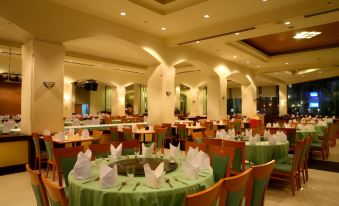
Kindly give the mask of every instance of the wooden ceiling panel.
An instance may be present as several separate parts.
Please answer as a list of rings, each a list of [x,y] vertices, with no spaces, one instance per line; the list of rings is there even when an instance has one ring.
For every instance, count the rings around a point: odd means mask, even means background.
[[[243,40],[243,42],[270,56],[292,53],[319,49],[337,47],[339,46],[339,21],[335,22],[318,26],[301,29],[279,33],[258,37]],[[310,39],[294,39],[295,34],[304,31],[313,31],[322,32],[321,34]]]

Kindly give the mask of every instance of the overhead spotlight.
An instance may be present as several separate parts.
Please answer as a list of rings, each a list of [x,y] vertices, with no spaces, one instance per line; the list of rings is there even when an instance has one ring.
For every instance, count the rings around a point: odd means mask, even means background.
[[[238,57],[235,55],[232,57],[235,59]]]
[[[241,33],[238,32],[236,33],[235,34],[235,35],[239,35]]]
[[[287,62],[284,64],[288,65],[290,63]]]
[[[201,42],[199,40],[195,42],[198,44]]]
[[[121,17],[122,16],[126,16],[126,12],[120,12]]]
[[[210,18],[210,15],[206,14],[204,16],[205,19]]]
[[[162,27],[161,30],[165,31],[167,29],[164,27]]]
[[[251,63],[249,62],[251,61],[246,61],[247,64]]]
[[[288,21],[287,21],[283,24],[288,25],[291,23]]]

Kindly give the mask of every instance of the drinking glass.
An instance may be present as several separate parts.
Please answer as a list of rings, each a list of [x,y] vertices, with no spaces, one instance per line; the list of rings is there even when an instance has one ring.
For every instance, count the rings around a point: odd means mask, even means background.
[[[140,152],[140,148],[138,147],[134,147],[134,153],[136,157],[138,156]]]
[[[129,165],[127,166],[126,167],[126,171],[128,178],[128,180],[132,181],[135,173],[135,166],[133,165]]]

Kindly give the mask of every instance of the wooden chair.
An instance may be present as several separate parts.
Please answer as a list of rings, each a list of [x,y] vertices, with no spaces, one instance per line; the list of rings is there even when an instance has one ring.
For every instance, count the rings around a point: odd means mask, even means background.
[[[108,143],[104,143],[106,144],[95,144],[89,145],[89,148],[92,152],[92,160],[94,160],[98,158],[107,158],[110,153],[110,145],[112,144]]]
[[[214,179],[215,183],[216,182],[225,177],[229,177],[230,175],[231,167],[234,157],[234,148],[229,147],[225,147],[225,148],[220,145],[209,145],[209,154],[211,161],[211,165],[213,169]]]
[[[204,132],[203,130],[204,136],[204,137],[209,138],[215,138],[216,136],[216,134],[214,130],[205,130]]]
[[[32,187],[35,197],[38,206],[49,206],[48,200],[45,188],[42,182],[41,177],[41,173],[36,171],[31,170],[31,169],[27,163],[26,166],[26,170],[30,177],[30,179]]]
[[[101,139],[100,140],[101,143],[102,139],[103,131],[101,130],[93,130],[92,137],[97,138]]]
[[[271,178],[274,179],[290,182],[291,184],[292,195],[294,196],[296,187],[300,188],[299,187],[299,182],[300,182],[297,174],[300,161],[300,158],[303,146],[305,144],[304,141],[296,142],[296,146],[294,152],[293,158],[291,162],[275,163]]]
[[[186,124],[177,124],[177,138],[179,142],[185,142],[187,137]]]
[[[309,152],[311,144],[313,137],[311,134],[310,136],[304,139],[305,143],[303,148],[301,156],[302,155],[300,159],[300,164],[298,170],[298,177],[300,181],[300,173],[302,173],[304,185],[308,179],[308,162]]]
[[[238,174],[245,171],[245,142],[241,141],[237,141],[223,140],[222,145],[226,147],[230,147],[234,148],[235,152],[232,167],[231,172],[232,176],[234,174]]]
[[[38,166],[39,172],[40,174],[41,172],[41,163],[43,162],[47,162],[47,153],[45,152],[41,152],[40,143],[40,139],[36,132],[33,132],[32,135],[32,140],[34,145],[35,153],[35,164],[34,169],[37,169]]]
[[[217,145],[221,146],[222,144],[222,139],[208,138],[204,138],[203,137],[202,142],[207,144],[208,145]]]
[[[123,131],[123,135],[124,141],[129,141],[133,139],[132,136],[132,129],[128,127],[126,127],[122,128]]]
[[[276,160],[273,160],[265,164],[253,166],[250,167],[254,170],[252,170],[252,174],[249,180],[248,185],[246,191],[246,206],[264,206],[265,193],[267,188],[268,183],[272,172],[275,161]]]
[[[242,173],[238,175],[231,177],[224,178],[223,188],[221,194],[221,196],[219,200],[219,206],[231,205],[235,205],[240,206],[244,197],[248,181],[252,173],[252,168],[249,168],[249,169]]]
[[[190,195],[187,195],[185,199],[186,204],[184,205],[189,206],[214,206],[220,196],[223,185],[224,180],[222,179],[220,180],[212,186],[207,189],[204,190]]]
[[[112,142],[118,141],[118,128],[116,127],[110,127],[110,130],[112,138]]]
[[[47,164],[46,173],[46,177],[48,177],[49,167],[51,165],[53,169],[53,181],[55,181],[55,175],[56,165],[54,160],[53,155],[54,146],[53,141],[51,136],[45,136],[43,137],[46,149],[47,155]]]
[[[42,180],[47,191],[47,192],[49,199],[50,205],[67,206],[68,206],[68,201],[65,194],[64,188],[55,184],[51,182],[46,178],[42,176]]]
[[[77,160],[77,157],[78,153],[84,150],[84,147],[80,146],[79,147],[61,148],[55,148],[53,151],[53,156],[55,161],[58,174],[58,180],[59,186],[63,186],[62,179],[62,173],[67,187],[69,185],[68,181],[68,177],[69,173],[73,168]]]
[[[206,121],[205,126],[205,130],[213,130],[213,122],[211,121]]]
[[[131,140],[129,141],[122,141],[122,155],[134,155],[134,148],[138,147],[141,152],[140,145],[140,141],[136,140]]]
[[[323,161],[324,160],[328,157],[327,151],[328,141],[328,135],[329,130],[327,127],[324,132],[324,135],[321,141],[311,143],[311,147],[310,149],[312,153],[321,153]]]
[[[197,131],[199,132],[192,132],[192,138],[193,140],[197,138],[203,138],[203,132],[201,131]]]
[[[187,153],[189,149],[189,147],[192,147],[193,149],[197,147],[204,152],[206,152],[206,144],[204,143],[199,144],[195,142],[193,142],[185,141],[185,152]]]
[[[165,140],[167,128],[163,128],[159,127],[157,128],[155,128],[155,141],[154,139],[155,144],[155,148],[157,149],[161,149],[162,154],[164,154]]]
[[[166,139],[169,139],[170,143],[172,143],[172,124],[170,123],[163,123],[162,126],[164,128],[166,128]]]

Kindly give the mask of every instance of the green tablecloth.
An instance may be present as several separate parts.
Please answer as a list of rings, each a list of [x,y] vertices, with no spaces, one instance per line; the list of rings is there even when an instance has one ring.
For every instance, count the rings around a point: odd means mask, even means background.
[[[312,143],[313,142],[317,142],[318,140],[318,138],[316,130],[305,131],[297,130],[296,135],[296,140],[299,141],[303,140],[304,139],[310,135],[314,136],[313,137]]]
[[[315,124],[315,128],[317,136],[323,136],[324,134],[325,129],[329,126],[325,125],[327,126],[320,125],[322,126],[316,125]]]
[[[174,188],[171,188],[168,184],[164,183],[159,189],[154,189],[146,186],[144,177],[134,177],[133,182],[128,183],[121,191],[117,191],[121,181],[127,178],[124,176],[119,176],[119,183],[118,187],[104,189],[100,188],[99,181],[94,181],[89,183],[83,184],[84,180],[76,180],[72,172],[70,173],[69,178],[70,187],[69,202],[69,206],[97,206],[112,205],[116,206],[120,205],[125,206],[149,206],[164,205],[168,206],[172,205],[175,206],[184,205],[186,195],[200,191],[214,184],[213,175],[213,170],[208,170],[201,172],[197,180],[187,180],[182,177],[183,173],[182,167],[165,175],[169,179]],[[92,176],[92,179],[99,176],[99,163],[92,162],[91,172]],[[141,184],[136,191],[132,191],[137,181],[141,183]],[[187,183],[189,185],[174,181],[173,176]],[[107,164],[107,162],[101,159],[97,160]]]
[[[249,142],[246,142],[245,151],[246,160],[247,160],[255,164],[263,164],[268,162],[274,159],[277,162],[282,162],[287,160],[288,158],[289,143],[278,143],[274,145],[270,145],[267,140],[263,142],[260,142],[255,145],[249,145]]]

